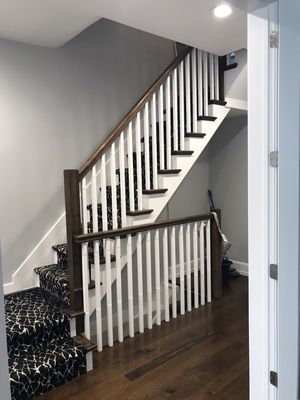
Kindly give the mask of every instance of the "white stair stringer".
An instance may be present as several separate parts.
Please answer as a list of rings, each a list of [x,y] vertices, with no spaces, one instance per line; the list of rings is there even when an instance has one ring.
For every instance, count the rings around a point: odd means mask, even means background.
[[[152,214],[133,217],[127,217],[127,225],[130,226],[155,222],[183,180],[186,176],[209,142],[231,109],[229,107],[217,105],[209,105],[209,115],[218,118],[214,121],[198,121],[198,131],[193,133],[205,133],[204,138],[185,138],[185,149],[194,151],[192,155],[181,156],[172,156],[173,168],[181,169],[180,174],[168,175],[159,175],[159,188],[164,188],[168,189],[166,193],[155,195],[143,195],[143,209],[153,209]],[[126,245],[126,239],[121,239],[121,271],[127,265]],[[101,266],[101,282],[103,282],[101,289],[101,296],[103,300],[106,294],[105,279],[106,277],[105,264]],[[93,314],[96,308],[95,293],[95,289],[89,291],[90,301],[90,315]],[[116,262],[111,262],[111,285],[113,285],[116,279]],[[134,236],[132,239],[132,255],[136,250],[136,240]]]

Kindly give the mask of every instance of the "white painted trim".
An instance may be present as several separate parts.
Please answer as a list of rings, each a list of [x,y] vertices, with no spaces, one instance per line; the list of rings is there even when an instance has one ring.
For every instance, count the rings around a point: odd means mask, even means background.
[[[47,232],[30,253],[13,274],[12,277],[12,281],[4,284],[4,294],[8,294],[14,292],[27,289],[38,286],[38,280],[36,275],[34,272],[34,268],[45,265],[50,264],[54,262],[54,253],[52,249],[52,246],[66,241],[66,234],[65,213],[63,213]]]
[[[248,102],[246,101],[234,98],[232,98],[226,97],[225,101],[227,102],[227,107],[235,109],[244,110],[248,110]]]
[[[242,276],[244,276],[248,277],[248,263],[243,262],[239,261],[236,261],[231,259],[231,260],[233,263],[232,267],[233,266]]]
[[[268,24],[268,6],[248,15],[248,138],[248,232],[249,241],[248,245],[249,253],[249,337],[250,359],[250,400],[269,400],[268,390],[269,386],[269,341],[268,328],[269,316],[268,303],[269,299],[268,292],[269,277],[268,272],[268,49],[269,45]]]

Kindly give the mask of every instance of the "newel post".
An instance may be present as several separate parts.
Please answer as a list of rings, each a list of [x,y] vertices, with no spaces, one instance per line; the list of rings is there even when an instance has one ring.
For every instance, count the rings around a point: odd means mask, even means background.
[[[82,277],[82,269],[81,264],[82,260],[81,255],[81,248],[80,244],[76,244],[73,239],[75,235],[81,234],[80,204],[79,179],[79,174],[78,170],[65,170],[64,173],[65,208],[66,212],[67,251],[68,255],[69,281],[70,295],[71,311],[83,311]]]
[[[222,243],[221,236],[214,218],[211,221],[211,259],[212,281],[212,295],[213,299],[218,299],[222,297]],[[221,210],[212,208],[210,212],[215,212],[218,217],[220,225],[221,223]]]

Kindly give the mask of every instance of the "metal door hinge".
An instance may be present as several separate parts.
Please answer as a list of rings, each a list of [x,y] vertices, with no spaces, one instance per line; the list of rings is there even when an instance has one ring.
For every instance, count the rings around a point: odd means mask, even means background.
[[[274,168],[277,168],[278,166],[278,151],[273,151],[271,152],[270,153],[270,166]]]
[[[270,372],[270,383],[277,388],[278,386],[278,376],[277,372],[271,371]]]
[[[278,265],[276,264],[270,264],[270,278],[277,281],[278,279]]]
[[[270,48],[278,48],[279,46],[279,32],[277,31],[272,31],[270,34]]]

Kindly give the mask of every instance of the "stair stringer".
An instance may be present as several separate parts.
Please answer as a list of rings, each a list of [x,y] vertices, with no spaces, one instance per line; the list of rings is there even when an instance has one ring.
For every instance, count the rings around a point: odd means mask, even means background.
[[[174,175],[159,176],[159,187],[168,188],[167,193],[156,195],[143,195],[143,207],[154,210],[151,214],[145,216],[133,217],[127,217],[127,225],[130,226],[155,222],[181,183],[206,147],[226,117],[231,108],[217,105],[209,105],[209,115],[217,117],[216,121],[198,121],[198,133],[205,133],[205,138],[185,138],[185,149],[189,150],[193,150],[193,154],[185,156],[172,156],[173,168],[181,169],[181,173]],[[126,239],[121,239],[121,271],[126,265]],[[101,280],[103,284],[101,287],[101,297],[103,301],[106,294],[106,286],[105,281],[106,277],[105,266],[101,266]],[[95,289],[89,291],[90,307],[90,316],[96,311],[96,304]],[[111,286],[116,282],[116,262],[111,262]],[[136,250],[136,240],[133,236],[132,241],[132,255]]]

